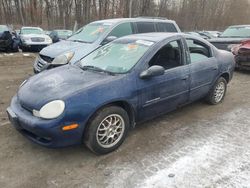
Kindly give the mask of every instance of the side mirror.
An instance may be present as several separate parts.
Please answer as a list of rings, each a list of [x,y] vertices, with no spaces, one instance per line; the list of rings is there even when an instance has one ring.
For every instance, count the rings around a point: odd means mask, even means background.
[[[103,40],[102,45],[104,45],[117,39],[119,37],[113,36],[109,36]]]
[[[155,65],[150,67],[149,68],[141,73],[140,76],[141,79],[146,79],[152,77],[159,76],[164,74],[165,70],[162,66]]]

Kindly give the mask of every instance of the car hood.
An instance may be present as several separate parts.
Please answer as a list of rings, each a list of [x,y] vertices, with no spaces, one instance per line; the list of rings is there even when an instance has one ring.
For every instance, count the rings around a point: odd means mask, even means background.
[[[49,38],[49,36],[44,34],[22,34],[20,35],[21,39],[23,37],[31,38],[36,37],[45,38]]]
[[[73,52],[78,53],[78,52],[84,55],[86,54],[86,55],[95,49],[95,45],[93,44],[77,42],[67,40],[63,40],[63,41],[58,42],[47,47],[43,49],[40,53],[41,55],[48,56],[52,58],[54,58],[59,55],[70,51]]]
[[[45,71],[30,78],[28,80],[19,90],[17,94],[19,100],[21,105],[25,108],[31,110],[35,109],[39,110],[42,106],[50,101],[57,100],[62,100],[66,97],[68,97],[74,93],[80,92],[94,86],[101,85],[105,82],[108,82],[116,78],[109,74],[91,71],[83,71],[78,67],[70,65],[60,67],[47,71]]]
[[[239,42],[249,39],[247,38],[224,38],[220,37],[222,38],[217,38],[209,39],[208,41],[212,43],[241,43]]]

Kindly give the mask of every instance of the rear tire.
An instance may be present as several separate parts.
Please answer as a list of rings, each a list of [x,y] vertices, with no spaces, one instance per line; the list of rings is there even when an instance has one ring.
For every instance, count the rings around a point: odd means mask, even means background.
[[[98,154],[106,154],[115,150],[122,144],[126,137],[129,129],[129,118],[127,113],[123,108],[116,106],[110,106],[102,109],[97,112],[89,123],[84,135],[84,141],[87,147],[95,153]]]
[[[227,89],[227,81],[222,77],[220,77],[215,83],[213,87],[211,89],[207,97],[206,96],[206,101],[210,104],[212,105],[216,105],[222,102],[225,96]]]

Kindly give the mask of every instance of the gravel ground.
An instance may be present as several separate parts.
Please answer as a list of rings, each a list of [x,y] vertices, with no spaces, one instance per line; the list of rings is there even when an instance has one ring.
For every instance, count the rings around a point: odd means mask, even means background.
[[[200,101],[138,126],[132,130],[124,143],[116,152],[103,156],[96,156],[83,146],[78,146],[61,149],[48,149],[32,143],[17,132],[9,123],[5,111],[9,104],[11,98],[16,92],[21,82],[32,74],[32,64],[36,54],[17,54],[0,55],[0,156],[0,187],[80,187],[129,187],[133,187],[194,188],[198,187],[213,188],[229,187],[250,188],[250,72],[236,72],[233,81],[229,84],[227,96],[222,104],[216,106],[212,106]]]

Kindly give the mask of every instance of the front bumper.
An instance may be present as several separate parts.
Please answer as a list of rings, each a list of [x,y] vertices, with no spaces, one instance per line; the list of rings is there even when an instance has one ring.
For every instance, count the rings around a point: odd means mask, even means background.
[[[64,147],[72,145],[76,145],[82,143],[83,128],[80,126],[76,129],[68,131],[62,131],[62,127],[69,124],[74,122],[64,122],[63,118],[59,118],[51,120],[46,120],[39,118],[33,116],[31,112],[23,108],[18,101],[16,96],[12,98],[11,106],[7,110],[8,116],[11,123],[20,133],[32,141],[43,146],[54,148],[60,147]]]
[[[38,46],[47,46],[52,44],[52,42],[45,42],[47,41],[42,42],[38,42],[26,41],[22,41],[22,45],[27,47]]]
[[[51,64],[52,63],[49,63],[44,60],[38,56],[35,61],[33,67],[34,73],[36,73],[36,74],[45,70],[49,69],[49,68]]]
[[[20,46],[21,50],[22,49],[37,50],[40,51],[44,48],[52,44],[53,43],[47,42],[33,42],[21,41]]]
[[[250,70],[250,62],[239,62],[241,63],[236,63],[236,69],[245,70]]]
[[[236,65],[236,69],[246,70],[250,70],[250,55],[238,55],[236,56],[235,57]]]
[[[39,73],[45,70],[46,70],[60,66],[61,66],[63,65],[58,65],[52,64],[52,61],[55,59],[47,56],[43,56],[43,58],[41,58],[40,54],[36,59],[33,66],[33,70],[35,74]],[[42,59],[45,58],[46,58],[46,60]],[[47,60],[49,61],[46,61]]]

